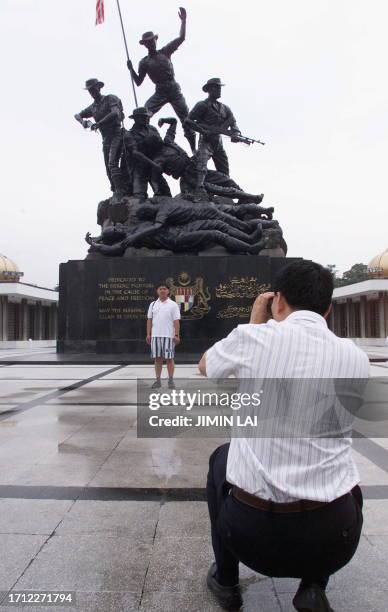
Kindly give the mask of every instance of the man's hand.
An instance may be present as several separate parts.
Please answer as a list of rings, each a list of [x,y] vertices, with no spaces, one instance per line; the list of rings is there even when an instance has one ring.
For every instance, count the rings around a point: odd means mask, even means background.
[[[99,128],[99,124],[96,122],[94,123],[90,126],[91,131],[92,130],[93,131],[97,131]]]
[[[182,22],[186,21],[187,17],[187,12],[185,8],[184,7],[180,7],[179,10],[178,15]]]
[[[236,143],[240,142],[239,137],[241,135],[235,132],[231,135],[231,142]]]
[[[257,297],[253,305],[251,313],[250,322],[252,324],[259,324],[266,323],[271,317],[269,310],[270,301],[274,298],[275,294],[274,292],[265,292]]]
[[[146,339],[147,344],[149,344],[150,346],[151,342],[151,335],[148,335],[147,334]]]
[[[90,245],[92,244],[91,233],[89,232],[88,231],[85,237],[85,241]]]
[[[173,338],[173,343],[176,345],[180,343],[180,339],[179,335],[175,335]]]
[[[127,61],[127,68],[131,71],[133,71],[133,65],[131,60],[129,58]]]

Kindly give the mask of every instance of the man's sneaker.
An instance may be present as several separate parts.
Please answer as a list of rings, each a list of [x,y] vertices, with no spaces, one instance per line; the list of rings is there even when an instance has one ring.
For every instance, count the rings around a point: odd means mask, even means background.
[[[160,379],[156,379],[154,383],[153,383],[151,387],[152,389],[156,389],[161,388],[161,381]]]
[[[293,605],[298,612],[334,612],[329,603],[324,590],[319,585],[313,584],[309,587],[305,588],[299,588],[293,600]]]
[[[207,585],[208,587],[216,598],[219,604],[223,609],[230,610],[238,610],[242,607],[243,603],[240,591],[239,585],[231,586],[224,586],[218,583],[216,577],[217,567],[215,562],[210,567],[207,576]]]
[[[168,384],[168,388],[171,389],[176,389],[175,384],[173,379],[169,379]]]

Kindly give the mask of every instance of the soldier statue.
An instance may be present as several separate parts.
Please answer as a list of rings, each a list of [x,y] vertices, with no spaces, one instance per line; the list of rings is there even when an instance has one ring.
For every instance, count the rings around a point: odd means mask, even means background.
[[[197,131],[200,135],[197,154],[196,153],[197,171],[197,193],[200,194],[204,189],[204,184],[207,172],[207,164],[209,159],[213,159],[216,170],[226,175],[229,175],[229,164],[227,155],[222,142],[221,133],[226,133],[231,136],[232,142],[239,142],[240,131],[230,108],[219,101],[221,94],[221,89],[224,85],[219,78],[210,78],[202,88],[204,92],[208,93],[208,99],[198,102],[190,112],[185,124],[189,127]]]
[[[85,239],[90,246],[90,250],[110,256],[118,256],[123,255],[128,247],[133,246],[137,248],[146,247],[152,249],[165,249],[177,252],[193,251],[217,245],[224,246],[229,252],[257,254],[265,247],[265,238],[253,244],[234,237],[223,231],[225,225],[222,221],[212,220],[203,221],[199,220],[178,226],[164,226],[160,232],[160,225],[147,221],[133,227],[121,226],[110,227],[103,230],[101,237],[96,240],[92,238],[88,232]]]
[[[104,87],[104,83],[95,78],[86,80],[85,87],[93,99],[93,103],[85,109],[74,115],[75,119],[85,128],[89,128],[93,131],[98,130],[101,132],[103,143],[103,153],[107,175],[113,192],[121,191],[121,173],[119,168],[122,146],[122,123],[124,116],[122,102],[117,96],[110,94],[103,96],[100,91]],[[94,124],[87,119],[94,118]]]
[[[134,124],[130,130],[125,132],[124,136],[123,157],[121,164],[124,173],[126,170],[131,186],[130,191],[136,197],[142,200],[147,199],[147,185],[150,184],[155,195],[160,195],[171,196],[171,192],[166,181],[160,172],[159,167],[153,163],[152,158],[160,151],[163,146],[163,140],[155,127],[150,125],[150,121],[151,113],[144,107],[139,107],[134,110],[130,118],[134,120]]]
[[[216,205],[209,203],[201,203],[194,206],[183,200],[166,198],[168,199],[158,199],[158,203],[146,203],[139,207],[136,212],[136,216],[142,221],[147,221],[152,220],[163,232],[167,225],[177,225],[182,226],[195,221],[202,221],[201,229],[217,229],[229,235],[246,242],[251,243],[257,242],[262,236],[263,229],[274,228],[279,228],[278,221],[259,219],[254,219],[250,221],[244,221],[219,209]],[[216,227],[213,221],[219,222]]]
[[[148,55],[143,58],[139,63],[138,74],[134,69],[131,60],[128,60],[127,64],[133,79],[138,87],[142,84],[147,74],[156,87],[154,95],[145,103],[145,107],[149,110],[152,115],[158,112],[165,104],[170,103],[180,120],[184,128],[185,135],[193,152],[195,151],[195,134],[189,127],[184,124],[189,112],[187,104],[183,95],[179,84],[175,81],[175,77],[173,65],[171,61],[171,56],[179,47],[185,39],[186,33],[186,10],[182,7],[179,8],[179,16],[181,23],[180,36],[158,50],[156,46],[158,38],[158,35],[150,31],[144,33],[139,43],[148,49]]]
[[[189,157],[185,150],[175,142],[176,128],[177,120],[174,118],[160,118],[158,124],[160,128],[165,124],[169,124],[164,140],[164,146],[158,151],[153,159],[154,163],[158,165],[161,172],[171,176],[176,179],[180,179],[180,186],[182,194],[187,198],[191,199],[194,196],[197,185],[197,154]],[[245,192],[241,188],[234,180],[227,175],[219,171],[207,170],[205,178],[204,187],[208,195],[216,195],[231,198],[236,198],[240,201],[249,201],[258,204],[263,200],[263,194],[258,195]]]

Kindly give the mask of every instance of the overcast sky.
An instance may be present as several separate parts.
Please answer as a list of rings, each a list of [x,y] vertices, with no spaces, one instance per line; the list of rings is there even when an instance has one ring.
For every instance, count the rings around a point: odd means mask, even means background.
[[[388,9],[385,0],[232,0],[186,0],[188,15],[187,40],[173,56],[176,75],[190,107],[205,96],[200,88],[209,77],[220,76],[226,84],[222,100],[232,108],[242,133],[264,140],[267,146],[225,143],[230,159],[231,175],[244,189],[265,194],[264,205],[274,205],[292,256],[299,256],[326,264],[336,264],[342,272],[357,262],[367,263],[374,255],[388,247],[387,166],[388,119],[387,40]],[[2,64],[1,120],[2,130],[0,197],[1,201],[0,252],[14,260],[25,273],[24,281],[52,287],[57,283],[59,262],[85,258],[87,246],[83,239],[87,231],[97,234],[96,203],[110,195],[102,157],[100,135],[84,131],[72,116],[92,101],[83,89],[86,78],[97,77],[106,82],[104,93],[114,93],[122,99],[127,117],[134,107],[115,0],[105,0],[106,23],[95,27],[95,0],[0,0],[0,40]],[[177,14],[180,3],[173,0],[120,0],[132,59],[136,67],[145,50],[137,43],[143,31],[155,30],[162,45],[178,35],[180,23]],[[144,103],[154,89],[148,79],[138,90],[139,103]],[[169,107],[158,116],[173,114]]]

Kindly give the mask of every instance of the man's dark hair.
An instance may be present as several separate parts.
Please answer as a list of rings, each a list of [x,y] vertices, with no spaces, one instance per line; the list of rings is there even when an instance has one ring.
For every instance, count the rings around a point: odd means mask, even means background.
[[[166,283],[160,283],[156,286],[156,290],[158,290],[160,288],[165,288],[170,291],[170,289]]]
[[[309,310],[324,315],[330,306],[334,287],[333,276],[330,270],[317,263],[308,261],[298,261],[285,266],[277,274],[273,286],[274,292],[280,292],[291,307],[297,310]]]

